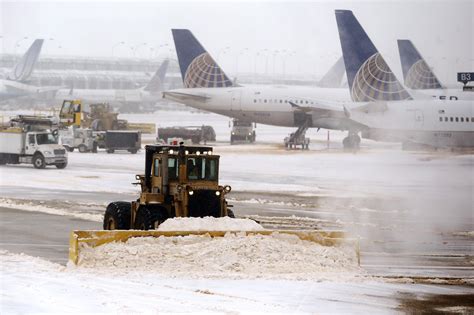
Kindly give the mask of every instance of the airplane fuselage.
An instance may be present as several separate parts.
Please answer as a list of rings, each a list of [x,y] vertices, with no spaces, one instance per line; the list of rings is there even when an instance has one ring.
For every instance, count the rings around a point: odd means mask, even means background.
[[[305,107],[315,106],[314,100],[321,100],[346,102],[350,100],[350,96],[347,89],[342,89],[307,87],[269,86],[243,86],[241,87],[177,89],[165,92],[165,99],[170,99],[187,105],[196,108],[247,121],[270,125],[288,127],[297,127],[300,125],[299,116],[302,111],[295,110],[289,102]]]
[[[408,89],[409,93],[411,94],[414,99],[419,100],[429,99],[436,100],[453,100],[451,101],[460,100],[474,100],[474,93],[470,92],[466,92],[461,89],[434,89],[418,90]]]
[[[196,108],[235,118],[269,125],[289,127],[298,127],[305,118],[310,114],[311,123],[310,127],[341,130],[364,131],[363,136],[374,140],[399,142],[412,141],[437,146],[467,147],[474,146],[474,126],[473,101],[451,100],[415,100],[395,102],[386,102],[388,109],[382,112],[368,113],[352,110],[349,118],[344,113],[344,106],[349,104],[353,109],[361,105],[357,103],[351,103],[348,89],[330,89],[306,87],[268,86],[260,87],[246,86],[243,87],[178,89],[165,92],[164,97]],[[328,100],[328,105],[324,105],[324,100]],[[299,107],[292,106],[289,102]]]
[[[371,113],[366,113],[355,110],[351,111],[351,119],[359,123],[368,127],[362,134],[363,137],[379,141],[400,142],[411,142],[429,145],[436,147],[474,147],[474,101],[420,101],[416,100],[414,101],[388,102],[386,111]]]

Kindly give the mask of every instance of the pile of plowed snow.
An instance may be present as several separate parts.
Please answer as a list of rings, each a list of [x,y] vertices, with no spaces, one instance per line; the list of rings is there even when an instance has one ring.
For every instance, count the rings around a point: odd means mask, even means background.
[[[274,233],[270,235],[257,235],[247,236],[243,233],[228,233],[223,237],[212,238],[208,235],[196,235],[173,237],[154,237],[132,238],[125,242],[109,243],[95,248],[85,247],[80,251],[78,267],[83,268],[107,269],[107,272],[148,272],[165,276],[178,277],[205,278],[239,278],[244,279],[255,278],[278,279],[337,279],[355,276],[360,273],[355,254],[354,248],[332,247],[326,247],[313,242],[300,240],[297,236],[293,235]],[[182,220],[176,220],[168,225],[184,230],[189,230],[193,227],[201,229],[201,225],[188,220],[188,226]],[[257,229],[258,224],[254,222],[250,224],[244,220],[240,223],[241,227],[247,226],[251,230]],[[206,226],[207,230],[213,227],[221,231],[227,223],[224,218],[222,225]]]
[[[264,229],[262,226],[253,220],[247,219],[238,219],[227,217],[216,218],[212,217],[199,218],[189,217],[184,217],[182,218],[177,218],[169,219],[162,223],[157,229],[161,231],[255,231]]]

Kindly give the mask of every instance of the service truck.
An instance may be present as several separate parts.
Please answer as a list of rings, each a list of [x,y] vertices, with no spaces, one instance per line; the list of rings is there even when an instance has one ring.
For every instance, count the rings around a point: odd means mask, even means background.
[[[237,141],[242,141],[251,143],[255,142],[256,138],[256,133],[254,129],[257,126],[251,122],[235,119],[233,119],[232,123],[232,127],[230,139],[230,143],[232,144]]]
[[[64,147],[58,144],[58,137],[49,130],[32,130],[28,131],[23,128],[15,127],[2,127],[0,130],[0,164],[18,164],[22,163],[33,164],[34,168],[41,169],[49,165],[54,165],[61,170],[66,167],[68,160],[66,151]]]
[[[72,152],[76,149],[82,153],[88,152],[97,153],[97,149],[98,145],[93,133],[92,129],[76,127],[77,126],[71,126],[66,129],[60,129],[59,134],[61,139],[61,143],[67,151]]]

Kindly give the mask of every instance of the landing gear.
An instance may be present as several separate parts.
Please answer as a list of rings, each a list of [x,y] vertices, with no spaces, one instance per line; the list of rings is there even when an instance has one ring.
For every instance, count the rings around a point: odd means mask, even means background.
[[[356,151],[360,149],[360,144],[361,140],[357,133],[355,133],[349,132],[349,135],[345,138],[343,140],[343,144],[344,150],[349,150]]]

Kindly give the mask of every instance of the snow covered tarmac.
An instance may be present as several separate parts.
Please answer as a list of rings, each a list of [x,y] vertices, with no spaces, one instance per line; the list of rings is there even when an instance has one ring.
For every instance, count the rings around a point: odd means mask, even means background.
[[[470,275],[473,271],[472,236],[473,155],[465,154],[400,152],[399,146],[365,142],[362,151],[356,154],[344,153],[339,149],[341,134],[331,133],[331,150],[325,150],[325,133],[318,136],[311,130],[312,143],[310,152],[287,152],[279,143],[290,129],[261,126],[257,127],[257,145],[230,146],[222,142],[228,139],[227,119],[217,115],[163,112],[155,115],[129,115],[128,120],[152,122],[166,121],[166,125],[211,123],[219,136],[216,151],[221,157],[221,183],[232,185],[231,201],[237,214],[268,217],[297,215],[315,219],[309,223],[321,228],[342,228],[362,237],[362,265],[379,265],[377,272],[407,273],[408,267],[417,268],[415,273],[438,275]],[[330,312],[395,312],[402,303],[396,291],[402,291],[417,297],[422,293],[445,294],[474,294],[470,288],[447,287],[380,283],[302,282],[258,280],[176,280],[136,273],[133,278],[65,270],[59,265],[3,252],[2,257],[2,286],[7,285],[11,290],[2,289],[2,310],[8,313],[26,311],[119,312],[188,311],[217,311]],[[109,155],[104,152],[96,154],[82,154],[73,152],[67,169],[37,170],[28,165],[0,167],[2,199],[0,205],[32,211],[39,211],[100,221],[106,203],[113,200],[136,198],[138,191],[132,184],[135,175],[143,172],[143,152],[136,155],[121,153]],[[44,308],[44,301],[56,297],[57,309]],[[150,297],[124,302],[134,292]],[[118,286],[124,291],[112,298],[110,293]],[[191,301],[187,309],[180,306],[188,297]],[[67,302],[82,295],[87,301]],[[445,270],[447,264],[461,269]],[[9,236],[2,233],[2,243]],[[45,294],[35,296],[40,289]],[[39,229],[32,224],[29,229]],[[294,219],[299,225],[305,223]],[[175,298],[181,293],[182,299]]]
[[[419,307],[407,307],[409,300],[428,305],[421,309],[429,312],[447,310],[469,311],[472,307],[468,299],[474,297],[474,289],[465,287],[392,284],[377,280],[361,281],[327,281],[243,280],[169,278],[141,272],[123,274],[89,270],[73,270],[41,259],[1,252],[0,257],[2,291],[0,309],[5,314],[47,313],[52,314],[77,313],[112,313],[117,314],[140,313],[153,314],[158,312],[243,313],[340,313],[363,314],[371,313],[385,314],[420,311]],[[441,295],[449,295],[454,303],[441,304],[431,302]],[[459,302],[456,296],[464,298],[465,302]]]

